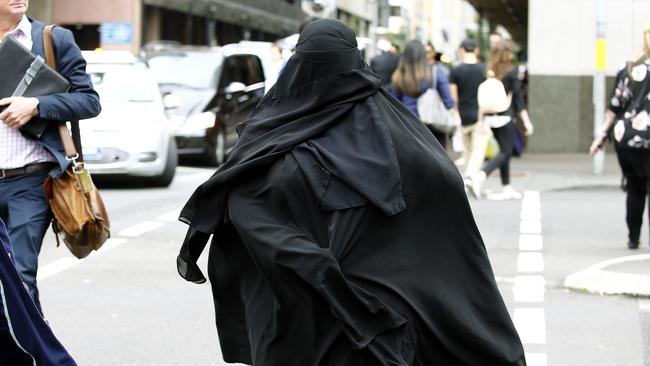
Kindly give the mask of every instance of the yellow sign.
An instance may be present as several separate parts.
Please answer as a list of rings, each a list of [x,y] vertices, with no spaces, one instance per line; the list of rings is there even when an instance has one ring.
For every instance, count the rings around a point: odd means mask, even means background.
[[[597,71],[604,71],[606,67],[606,40],[604,39],[598,39],[596,43],[596,67]]]

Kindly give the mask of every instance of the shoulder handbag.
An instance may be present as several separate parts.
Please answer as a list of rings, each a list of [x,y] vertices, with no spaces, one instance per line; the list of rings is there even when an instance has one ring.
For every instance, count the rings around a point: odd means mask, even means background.
[[[98,250],[110,236],[110,224],[106,210],[99,193],[93,183],[90,174],[84,165],[78,121],[71,121],[72,131],[72,137],[66,123],[60,123],[59,128],[60,136],[65,149],[66,158],[72,163],[64,172],[61,177],[57,178],[48,177],[44,184],[46,198],[53,214],[52,226],[56,236],[58,246],[60,237],[75,257],[80,259],[86,257],[94,250]],[[52,43],[52,26],[47,26],[43,32],[43,43],[47,64],[56,71],[56,61]]]
[[[417,111],[422,122],[430,126],[440,133],[450,134],[456,129],[457,124],[452,115],[446,107],[436,88],[437,82],[436,67],[435,64],[432,68],[432,87],[427,89],[417,100]]]

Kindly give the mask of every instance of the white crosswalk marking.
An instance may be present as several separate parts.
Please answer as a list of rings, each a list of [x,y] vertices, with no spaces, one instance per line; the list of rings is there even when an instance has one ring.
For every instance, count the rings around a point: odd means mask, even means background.
[[[543,239],[541,234],[520,234],[519,239],[519,249],[522,251],[541,251],[543,248]]]
[[[139,236],[150,231],[152,231],[161,227],[164,225],[162,222],[156,221],[147,221],[137,224],[122,230],[119,232],[118,236],[125,237],[134,237]]]
[[[515,326],[524,345],[546,345],[546,328],[545,311],[543,307],[545,296],[546,281],[543,275],[544,267],[542,224],[541,199],[538,191],[528,191],[524,193],[520,218],[519,253],[517,259],[517,269],[520,274],[513,279],[513,295],[515,303],[525,305],[514,308],[513,319]],[[549,356],[545,353],[525,353],[528,366],[547,366]],[[536,303],[539,307],[529,307]]]
[[[546,282],[543,276],[537,275],[533,275],[531,276],[517,276],[514,280],[513,293],[515,302],[539,303],[544,301],[545,287]]]
[[[181,210],[177,209],[166,213],[161,215],[156,218],[157,221],[170,222],[172,222],[177,221],[180,215]]]
[[[524,273],[535,273],[544,271],[544,259],[542,253],[536,252],[522,252],[518,254],[517,263],[517,268],[519,272]]]
[[[547,366],[548,362],[548,358],[547,354],[543,353],[526,353],[526,356],[527,366]]]
[[[545,313],[543,308],[516,308],[513,317],[513,321],[523,344],[546,344]]]

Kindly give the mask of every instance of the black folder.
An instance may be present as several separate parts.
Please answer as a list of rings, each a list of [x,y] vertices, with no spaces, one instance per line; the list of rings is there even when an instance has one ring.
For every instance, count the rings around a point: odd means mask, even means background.
[[[35,97],[67,92],[69,88],[69,82],[46,64],[43,58],[34,54],[11,36],[6,36],[0,45],[0,99],[12,96]],[[35,118],[20,128],[21,132],[36,138],[40,138],[48,124],[46,120]]]

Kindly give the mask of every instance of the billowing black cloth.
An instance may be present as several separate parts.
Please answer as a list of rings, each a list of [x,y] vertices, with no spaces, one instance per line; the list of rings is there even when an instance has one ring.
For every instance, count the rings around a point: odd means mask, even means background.
[[[319,20],[304,28],[295,53],[272,90],[240,129],[240,141],[225,165],[193,194],[180,218],[191,226],[178,258],[179,274],[193,282],[205,281],[195,262],[212,233],[208,270],[214,298],[217,328],[225,361],[267,366],[462,365],[525,365],[523,349],[496,286],[486,252],[466,198],[460,174],[427,128],[379,86],[379,80],[363,62],[351,31],[335,20]]]

